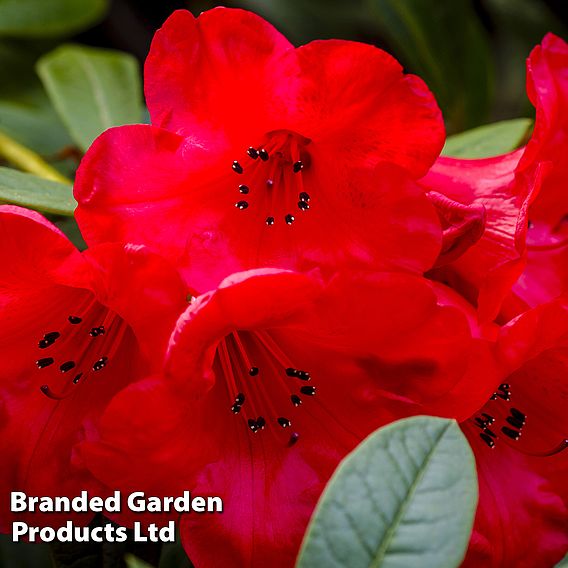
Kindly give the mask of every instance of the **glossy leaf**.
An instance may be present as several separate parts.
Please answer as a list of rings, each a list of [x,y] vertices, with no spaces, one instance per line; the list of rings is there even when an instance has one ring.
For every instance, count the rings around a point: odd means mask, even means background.
[[[76,204],[72,194],[72,187],[64,184],[44,179],[31,174],[21,172],[5,167],[0,167],[0,202],[16,204],[45,212],[69,216],[73,214]]]
[[[477,498],[476,470],[472,452],[458,425],[453,421],[431,417],[417,417],[394,423],[372,434],[341,463],[319,501],[299,555],[298,568],[338,568],[346,566],[353,568],[400,568],[414,566],[425,568],[456,568],[463,560],[471,532]]]
[[[130,123],[139,123],[143,118],[141,78],[137,61],[131,55],[116,51],[97,49],[74,45],[64,45],[41,58],[38,63],[37,69],[50,98],[70,134],[80,148],[85,151],[99,134],[110,127]]]
[[[74,33],[93,25],[103,16],[109,4],[108,0],[0,0],[0,35],[5,35],[17,37],[53,37]]]
[[[494,156],[510,152],[518,148],[526,141],[533,123],[532,119],[520,118],[487,125],[448,137],[441,155],[463,158],[482,158]]]
[[[487,38],[470,0],[453,0],[449,2],[426,2],[422,0],[368,0],[376,23],[394,51],[411,71],[421,76],[433,91],[442,109],[450,131],[458,131],[475,126],[485,120],[489,107],[492,76],[492,65]]]

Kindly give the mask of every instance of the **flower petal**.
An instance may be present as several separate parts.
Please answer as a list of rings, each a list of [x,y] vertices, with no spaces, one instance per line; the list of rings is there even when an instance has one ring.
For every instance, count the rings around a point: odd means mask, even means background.
[[[38,213],[15,206],[0,205],[0,214],[0,264],[3,268],[0,274],[0,292],[4,297],[0,301],[0,307],[5,300],[5,293],[10,289],[12,294],[17,288],[23,292],[30,288],[37,291],[44,285],[49,286],[69,270],[80,271],[85,264],[80,254],[63,233]]]
[[[313,41],[299,48],[297,52],[303,75],[302,95],[304,104],[297,129],[312,140],[345,167],[367,167],[381,161],[389,161],[407,169],[415,178],[425,174],[439,154],[444,143],[445,131],[440,111],[433,96],[421,79],[412,75],[403,75],[401,65],[384,51],[366,44],[339,40]]]
[[[187,305],[187,290],[177,272],[167,261],[142,246],[122,245],[113,243],[96,246],[84,252],[83,256],[94,268],[97,278],[93,286],[97,299],[121,316],[132,328],[140,344],[140,347],[150,361],[158,368],[162,368],[162,356],[165,352],[169,337],[179,315]]]
[[[96,140],[81,165],[75,185],[75,195],[79,203],[76,216],[88,243],[118,241],[144,244],[157,250],[180,268],[187,283],[200,293],[213,288],[230,273],[265,266],[305,270],[318,266],[329,272],[342,265],[371,267],[375,270],[399,268],[420,273],[431,267],[439,251],[441,235],[439,223],[433,207],[404,171],[390,164],[380,164],[376,168],[353,172],[349,175],[325,161],[319,163],[315,154],[313,165],[304,172],[303,186],[311,197],[309,211],[296,211],[296,220],[291,227],[282,219],[268,228],[262,201],[241,211],[236,208],[237,183],[229,176],[234,175],[225,164],[217,164],[198,172],[194,169],[203,167],[202,150],[173,134],[150,126],[130,126],[109,130]]]
[[[478,384],[480,375],[487,379],[486,392],[477,387],[469,390],[467,400],[447,399],[448,405],[437,407],[441,414],[459,416],[480,406],[495,380],[495,370],[483,359],[483,374],[474,357],[480,338],[472,336],[473,309],[466,318],[461,304],[452,305],[451,293],[440,294],[426,279],[405,273],[341,274],[327,282],[317,274],[301,274],[276,270],[258,270],[231,276],[216,290],[199,297],[181,317],[172,338],[166,368],[167,376],[135,384],[117,395],[102,419],[101,441],[82,444],[80,452],[86,463],[107,485],[167,494],[189,488],[196,494],[221,495],[227,505],[223,514],[198,519],[189,514],[181,521],[184,546],[195,563],[205,566],[221,563],[257,566],[292,564],[310,516],[324,485],[341,458],[371,431],[395,419],[422,412],[430,401],[437,402],[472,370],[468,379]],[[211,544],[223,538],[224,548],[212,561]],[[148,427],[147,415],[157,422],[155,427]]]
[[[553,566],[560,562],[568,549],[568,537],[566,531],[567,506],[568,498],[565,481],[568,470],[568,463],[566,454],[550,458],[531,457],[524,455],[505,445],[490,450],[482,441],[472,427],[465,427],[464,431],[476,456],[479,482],[479,502],[472,537],[467,555],[463,564],[463,568],[476,568],[480,566],[495,568],[522,566],[526,568],[540,568],[544,566]]]
[[[515,171],[523,150],[519,150],[510,154],[481,160],[465,160],[441,157],[421,182],[426,189],[435,191],[464,205],[483,205],[486,213],[486,224],[483,236],[454,261],[432,272],[433,278],[448,283],[472,303],[478,306],[480,322],[492,321],[497,315],[504,299],[521,273],[524,266],[526,251],[525,241],[528,223],[527,210],[538,191],[544,175],[543,168],[536,168],[530,176]]]
[[[295,108],[295,66],[294,47],[266,21],[251,12],[235,9],[217,8],[203,13],[197,18],[185,10],[175,11],[155,35],[145,67],[145,94],[153,124],[190,137],[197,143],[220,148],[230,141],[245,148],[267,131],[279,128],[278,124]]]
[[[1,261],[3,268],[0,274],[0,305],[2,309],[2,325],[0,329],[0,356],[3,362],[0,371],[0,449],[5,461],[4,474],[0,479],[2,529],[8,530],[12,515],[7,509],[9,491],[21,490],[33,495],[78,495],[81,490],[89,490],[94,495],[105,495],[108,490],[102,487],[76,458],[74,447],[81,441],[96,438],[97,422],[106,405],[118,391],[146,374],[151,365],[161,365],[167,339],[176,317],[184,304],[183,287],[177,273],[162,260],[142,249],[115,244],[103,245],[80,254],[61,232],[38,214],[14,207],[4,206],[0,208]],[[54,526],[69,519],[67,514],[44,516],[29,513],[30,523]],[[87,523],[92,515],[79,515],[78,522]],[[141,352],[141,343],[148,348],[146,355]],[[18,515],[18,521],[29,517]]]

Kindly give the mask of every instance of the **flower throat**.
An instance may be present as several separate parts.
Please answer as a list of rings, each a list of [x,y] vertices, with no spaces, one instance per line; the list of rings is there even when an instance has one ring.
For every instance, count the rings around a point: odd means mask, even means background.
[[[265,143],[257,147],[251,146],[243,152],[243,156],[233,161],[231,170],[241,178],[236,188],[240,198],[234,204],[239,212],[254,211],[263,218],[266,226],[271,227],[277,223],[281,223],[290,226],[297,220],[296,215],[308,212],[312,204],[310,195],[305,191],[303,174],[310,164],[310,156],[306,149],[311,140],[290,131],[278,130],[267,134]]]

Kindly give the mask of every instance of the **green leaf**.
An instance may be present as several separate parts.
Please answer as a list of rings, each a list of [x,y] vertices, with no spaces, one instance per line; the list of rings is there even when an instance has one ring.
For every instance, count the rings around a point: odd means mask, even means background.
[[[52,42],[24,42],[16,40],[1,40],[0,45],[0,68],[5,79],[0,82],[0,129],[25,146],[48,158],[52,157],[72,143],[61,121],[52,106],[35,71],[35,63],[41,52],[52,48]]]
[[[82,251],[88,248],[79,229],[78,225],[74,217],[67,216],[67,217],[54,216],[52,215],[50,220],[61,230],[76,247],[78,249]]]
[[[341,463],[319,501],[299,555],[298,568],[338,568],[346,566],[353,568],[397,568],[414,566],[422,568],[457,568],[464,557],[472,528],[477,498],[476,470],[472,452],[458,425],[452,421],[431,417],[416,417],[394,423],[372,434]]]
[[[564,559],[557,564],[555,568],[568,568],[568,554]]]
[[[103,17],[109,5],[108,0],[0,0],[0,35],[4,35],[16,37],[53,37],[72,34],[93,25]]]
[[[153,568],[151,565],[132,554],[127,554],[124,558],[127,568]]]
[[[5,167],[0,167],[0,201],[11,203],[39,210],[45,212],[69,216],[73,215],[76,204],[72,194],[72,187],[64,184],[44,179],[31,174],[21,172]]]
[[[40,59],[37,66],[38,73],[54,106],[67,128],[71,136],[84,152],[99,134],[110,127],[130,123],[141,122],[143,113],[141,79],[138,64],[135,58],[128,54],[116,51],[91,48],[68,44],[60,47]]]
[[[434,93],[442,109],[450,131],[458,131],[475,126],[485,120],[489,109],[492,81],[492,62],[487,38],[470,0],[453,0],[449,2],[426,2],[422,0],[367,0],[372,10],[372,14],[383,35],[408,68],[422,77]]]
[[[463,158],[481,158],[495,156],[512,151],[520,147],[526,140],[533,123],[532,119],[520,118],[495,123],[483,126],[458,134],[448,137],[441,155]]]

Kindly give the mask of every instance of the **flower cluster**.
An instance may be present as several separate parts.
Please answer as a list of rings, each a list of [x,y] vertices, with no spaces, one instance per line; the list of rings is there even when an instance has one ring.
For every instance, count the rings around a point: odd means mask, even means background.
[[[45,496],[141,491],[158,496],[184,492],[219,495],[228,503],[222,516],[183,515],[180,522],[183,545],[196,566],[292,566],[312,511],[328,479],[342,458],[375,429],[405,416],[428,414],[458,419],[476,456],[481,497],[465,567],[551,566],[568,551],[567,519],[568,425],[568,201],[565,154],[568,143],[568,45],[551,34],[531,53],[527,66],[529,98],[536,108],[536,123],[528,145],[509,154],[477,161],[439,157],[445,137],[441,112],[427,86],[381,49],[351,41],[316,41],[296,49],[263,19],[246,11],[218,8],[194,18],[188,11],[176,11],[155,35],[145,67],[145,92],[152,124],[110,128],[95,141],[81,163],[75,185],[76,217],[89,248],[80,254],[57,229],[36,213],[11,206],[0,206],[0,286],[2,366],[0,370],[1,529],[9,531],[8,492],[18,490]],[[56,525],[65,519],[53,516],[33,522]],[[132,521],[125,513],[113,520],[126,524]]]

